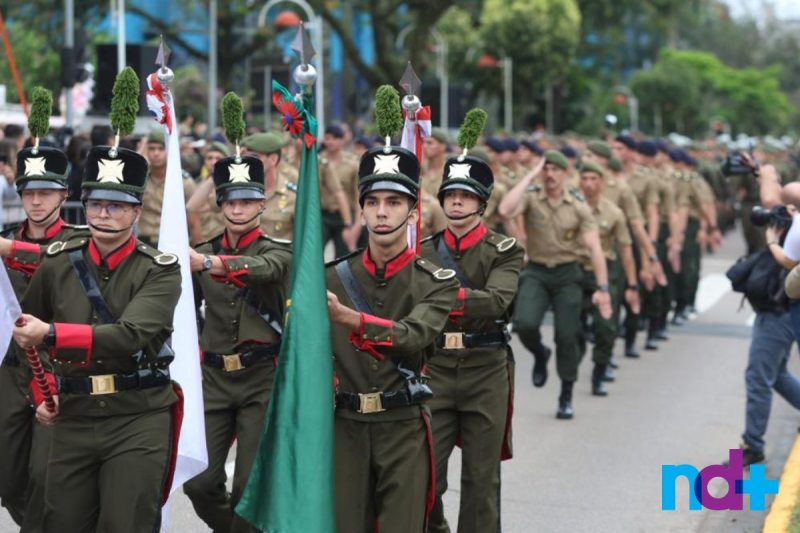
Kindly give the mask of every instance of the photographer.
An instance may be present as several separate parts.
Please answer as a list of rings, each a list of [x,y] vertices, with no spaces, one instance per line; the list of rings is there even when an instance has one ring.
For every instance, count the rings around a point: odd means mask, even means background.
[[[772,203],[763,196],[764,189],[760,166],[757,158],[747,152],[741,151],[730,151],[721,168],[722,174],[731,181],[737,199],[740,203],[741,211],[742,232],[747,244],[747,253],[752,254],[764,248],[766,241],[764,232],[751,222],[750,215],[752,208],[760,204],[772,207]],[[779,203],[776,198],[773,203]]]
[[[745,430],[742,435],[743,465],[747,465],[764,461],[765,434],[771,407],[773,389],[796,408],[800,409],[800,381],[787,370],[787,363],[795,338],[789,311],[789,303],[783,293],[782,279],[786,272],[784,265],[787,259],[783,247],[786,236],[793,224],[791,211],[800,199],[794,186],[781,189],[779,177],[773,166],[765,165],[760,171],[758,178],[762,206],[756,206],[746,218],[757,227],[767,225],[768,246],[742,259],[727,272],[735,290],[744,293],[756,315],[753,327],[745,379],[747,397]],[[780,204],[781,200],[792,202],[789,208]]]

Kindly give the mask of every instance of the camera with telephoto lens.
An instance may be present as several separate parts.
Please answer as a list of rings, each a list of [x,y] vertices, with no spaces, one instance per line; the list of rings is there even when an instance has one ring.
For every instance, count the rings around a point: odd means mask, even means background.
[[[769,209],[762,206],[754,206],[751,211],[750,216],[751,222],[757,226],[765,226],[767,225],[787,230],[792,224],[793,217],[788,211],[785,205],[778,204]]]
[[[721,173],[725,176],[749,175],[757,172],[759,165],[757,161],[751,156],[749,162],[744,156],[744,152],[738,151],[730,151],[727,155],[721,167]]]

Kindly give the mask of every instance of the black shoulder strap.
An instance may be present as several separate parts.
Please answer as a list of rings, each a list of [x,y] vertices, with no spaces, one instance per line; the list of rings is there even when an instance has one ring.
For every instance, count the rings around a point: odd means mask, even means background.
[[[262,302],[260,302],[256,294],[248,287],[242,288],[242,296],[244,301],[251,306],[267,325],[277,333],[280,338],[283,334],[283,330],[280,322],[277,318],[278,314],[273,312]]]
[[[83,258],[82,249],[77,249],[72,251],[68,252],[69,259],[88,298],[93,308],[99,317],[104,323],[113,324],[116,320],[107,305],[103,297],[97,282],[89,270]]]
[[[456,276],[463,288],[472,289],[473,285],[460,268],[452,256],[448,248],[442,235],[437,238],[436,250],[444,268],[452,270],[456,273]]]
[[[361,288],[354,276],[350,268],[348,260],[343,260],[335,265],[335,270],[343,285],[345,291],[355,307],[357,311],[372,314],[371,307],[364,296]]]

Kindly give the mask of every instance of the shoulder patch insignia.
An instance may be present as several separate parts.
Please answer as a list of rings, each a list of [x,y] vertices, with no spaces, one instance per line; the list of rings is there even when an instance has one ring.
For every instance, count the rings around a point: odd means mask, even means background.
[[[417,267],[431,275],[434,279],[442,281],[451,279],[455,277],[456,273],[454,270],[442,268],[435,264],[423,258],[419,258],[414,262]]]
[[[585,198],[581,192],[580,192],[576,189],[570,189],[570,194],[576,199],[582,202],[585,201]]]
[[[286,239],[281,239],[267,235],[267,234],[262,233],[260,237],[260,238],[276,243],[286,245],[290,245],[292,244],[292,240]]]
[[[137,246],[137,250],[146,255],[152,258],[155,263],[161,266],[168,266],[177,263],[178,259],[176,255],[166,252],[162,252],[143,243],[139,242]]]
[[[532,184],[527,187],[527,191],[530,192],[538,192],[541,190],[541,186],[534,184]]]
[[[67,241],[53,241],[46,249],[46,256],[53,256],[65,251],[70,251],[82,248],[86,246],[88,242],[88,238],[80,238]]]
[[[486,237],[485,242],[489,245],[495,247],[499,252],[503,253],[508,251],[512,249],[515,245],[517,241],[515,238],[509,237],[496,233],[492,233]]]
[[[287,182],[286,185],[286,189],[292,192],[297,193],[298,187],[296,183],[292,182]]]

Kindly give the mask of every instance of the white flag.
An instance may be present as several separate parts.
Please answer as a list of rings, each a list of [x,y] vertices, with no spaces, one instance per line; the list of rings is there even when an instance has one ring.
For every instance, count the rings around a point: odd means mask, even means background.
[[[152,112],[154,104],[158,106],[157,120],[164,125],[165,141],[167,152],[167,164],[158,249],[176,255],[181,269],[181,294],[174,314],[173,325],[172,346],[176,358],[170,366],[171,376],[182,387],[184,398],[184,415],[178,447],[178,456],[170,494],[185,482],[205,470],[208,464],[205,430],[201,369],[194,297],[191,274],[189,267],[189,242],[179,144],[179,132],[176,127],[174,104],[170,90],[159,84],[156,75],[148,76],[148,104]]]
[[[14,324],[21,314],[21,310],[6,269],[4,265],[0,264],[0,358],[6,354],[9,345],[11,341]]]

